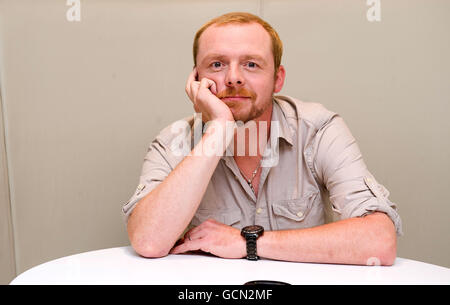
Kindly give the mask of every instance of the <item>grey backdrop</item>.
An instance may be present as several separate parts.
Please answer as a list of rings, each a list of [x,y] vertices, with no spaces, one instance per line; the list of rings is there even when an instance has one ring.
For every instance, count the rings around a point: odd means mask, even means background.
[[[449,218],[450,122],[450,58],[450,2],[443,0],[381,1],[381,22],[369,22],[365,16],[369,7],[364,0],[238,1],[137,1],[81,1],[81,21],[68,22],[66,1],[0,0],[0,91],[1,95],[0,138],[0,283],[7,283],[15,276],[36,265],[59,257],[86,251],[129,244],[120,209],[135,190],[146,148],[155,135],[171,122],[194,112],[184,92],[185,81],[192,67],[192,40],[196,30],[210,18],[231,11],[247,11],[261,16],[277,29],[286,47],[283,62],[287,71],[287,81],[282,93],[307,101],[319,102],[342,115],[357,139],[367,164],[378,180],[391,191],[391,199],[398,204],[403,221],[405,235],[398,240],[398,256],[450,267]]]

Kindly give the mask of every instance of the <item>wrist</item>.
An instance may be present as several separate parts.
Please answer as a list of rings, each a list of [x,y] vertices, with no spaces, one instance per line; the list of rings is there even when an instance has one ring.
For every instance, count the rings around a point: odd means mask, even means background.
[[[257,241],[259,237],[261,237],[264,233],[264,229],[262,226],[256,225],[250,225],[252,226],[247,226],[242,229],[241,231],[241,235],[245,238],[246,242],[246,258],[249,260],[257,260],[259,259],[258,252],[258,245]]]
[[[239,257],[242,258],[246,258],[247,256],[246,239],[242,236],[240,232],[239,233],[239,253],[240,253]]]
[[[224,152],[233,139],[236,126],[236,122],[220,118],[206,122],[204,127],[203,148],[203,152],[207,155],[212,156],[210,155],[223,156]]]

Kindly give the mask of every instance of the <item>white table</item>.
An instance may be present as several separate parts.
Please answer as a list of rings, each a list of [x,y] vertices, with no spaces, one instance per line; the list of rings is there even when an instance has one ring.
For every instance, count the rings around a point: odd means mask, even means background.
[[[196,284],[219,285],[240,285],[253,280],[275,280],[294,284],[450,284],[450,269],[417,261],[401,258],[397,258],[393,266],[363,266],[299,263],[285,262],[262,259],[258,261],[248,261],[244,259],[224,259],[208,255],[194,254],[170,255],[164,258],[150,259],[141,257],[130,247],[119,247],[88,252],[61,258],[34,267],[22,273],[13,280],[10,284],[154,284],[177,285]]]

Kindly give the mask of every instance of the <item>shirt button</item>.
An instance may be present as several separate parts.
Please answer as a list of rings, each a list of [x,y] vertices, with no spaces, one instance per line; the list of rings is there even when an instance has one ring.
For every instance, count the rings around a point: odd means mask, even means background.
[[[300,210],[297,214],[297,215],[299,218],[303,217],[303,212],[301,211]]]
[[[262,211],[261,207],[260,209],[259,207],[256,211],[257,214],[260,214]]]

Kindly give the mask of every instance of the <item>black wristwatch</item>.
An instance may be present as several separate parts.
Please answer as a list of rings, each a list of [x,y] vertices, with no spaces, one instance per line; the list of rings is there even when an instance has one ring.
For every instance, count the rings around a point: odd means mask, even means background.
[[[250,225],[252,226],[248,226],[244,227],[241,231],[241,234],[246,240],[247,257],[245,257],[249,260],[258,260],[259,258],[257,255],[257,247],[256,242],[258,238],[262,235],[263,235],[264,229],[262,226],[256,225]]]

